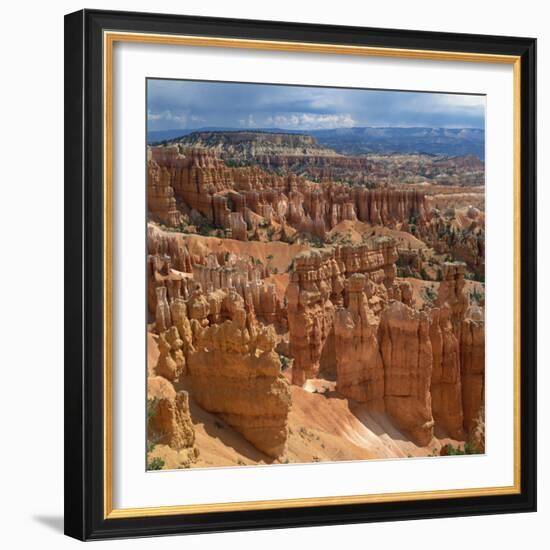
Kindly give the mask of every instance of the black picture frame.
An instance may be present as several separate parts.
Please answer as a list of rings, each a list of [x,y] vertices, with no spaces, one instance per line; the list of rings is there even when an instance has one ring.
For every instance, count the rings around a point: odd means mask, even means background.
[[[82,540],[307,526],[536,511],[536,339],[537,317],[536,262],[536,39],[524,38],[288,23],[143,13],[84,10],[65,16],[65,534]],[[103,114],[103,30],[312,43],[519,56],[521,66],[521,127],[520,131],[521,211],[521,307],[520,311],[521,339],[520,421],[521,425],[521,490],[518,494],[291,508],[108,519],[104,518],[104,403],[103,356],[104,334],[104,277],[103,161],[104,139]]]

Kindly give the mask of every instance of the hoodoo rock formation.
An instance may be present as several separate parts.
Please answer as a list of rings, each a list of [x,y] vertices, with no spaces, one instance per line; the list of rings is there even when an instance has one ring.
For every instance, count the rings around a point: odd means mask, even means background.
[[[422,311],[414,310],[411,284],[405,281],[398,285],[395,278],[396,247],[390,238],[378,238],[359,246],[345,246],[305,253],[295,258],[295,268],[287,293],[291,353],[294,361],[292,382],[302,386],[306,380],[318,376],[324,348],[334,338],[337,390],[341,395],[389,413],[401,428],[407,430],[419,445],[427,445],[433,436],[434,423],[452,437],[461,440],[472,429],[482,407],[483,353],[483,316],[479,307],[470,308],[465,318],[465,309],[468,301],[464,291],[464,265],[460,263],[445,263],[435,307]],[[467,409],[467,422],[463,412]]]
[[[214,446],[243,447],[250,463],[295,460],[312,461],[342,458],[335,442],[347,433],[354,456],[358,445],[364,452],[372,434],[351,437],[349,426],[374,421],[388,439],[404,441],[409,447],[399,456],[431,454],[442,440],[484,448],[485,367],[484,284],[484,213],[476,207],[457,204],[459,193],[440,184],[436,193],[428,191],[429,183],[378,187],[365,184],[372,160],[328,152],[303,136],[266,139],[255,134],[247,138],[268,149],[254,151],[253,163],[237,136],[228,136],[224,147],[188,148],[180,144],[148,148],[147,197],[149,222],[147,229],[147,264],[148,396],[152,411],[148,421],[148,436],[158,455],[148,452],[148,458],[167,456],[171,465],[217,464],[212,457]],[[349,414],[343,428],[334,421],[326,440],[321,440],[314,428],[344,408]],[[331,182],[331,173],[364,172],[360,181],[346,178]],[[439,162],[455,178],[457,161]],[[300,455],[303,443],[318,445],[315,452]],[[289,143],[303,143],[304,154],[286,149]],[[414,159],[407,158],[407,173],[420,170]],[[198,443],[209,437],[198,458]],[[308,159],[307,169],[298,169],[303,157]],[[313,417],[306,428],[305,416]]]
[[[459,439],[464,438],[463,425],[462,396],[460,365],[460,357],[459,342],[453,330],[451,319],[451,309],[446,302],[442,307],[433,309],[430,330],[430,337],[433,353],[433,367],[431,385],[433,415],[439,424],[454,438]]]
[[[464,420],[464,425],[469,435],[476,428],[480,411],[484,410],[485,402],[485,325],[483,312],[479,306],[474,305],[469,307],[462,322],[460,347],[461,359],[461,372],[462,400]]]
[[[287,435],[287,418],[290,406],[290,395],[288,383],[282,374],[279,357],[274,351],[277,342],[273,327],[263,325],[257,321],[254,311],[254,300],[246,302],[235,288],[216,289],[204,294],[198,282],[185,301],[182,297],[174,298],[168,306],[164,287],[156,287],[161,299],[156,309],[155,327],[164,329],[158,336],[159,355],[155,373],[170,382],[185,381],[191,389],[194,401],[206,410],[219,414],[223,419],[262,452],[275,458],[284,454]]]
[[[336,311],[335,326],[337,377],[337,389],[339,393],[356,401],[368,403],[373,408],[383,409],[385,392],[384,369],[378,341],[379,318],[375,315],[368,302],[368,298],[365,292],[367,284],[367,277],[363,274],[355,273],[346,281],[347,307],[341,307]]]
[[[385,404],[387,412],[395,419],[398,425],[409,432],[418,445],[428,445],[432,439],[434,422],[432,415],[430,387],[433,361],[432,356],[432,348],[429,336],[429,316],[424,312],[419,312],[397,301],[386,308],[381,316],[380,335],[380,348],[385,372]]]
[[[288,383],[282,374],[279,358],[274,349],[276,343],[274,330],[270,326],[264,327],[258,324],[251,313],[246,313],[243,299],[236,293],[230,293],[222,297],[222,316],[227,319],[220,324],[203,326],[194,318],[192,322],[193,340],[187,357],[193,397],[205,410],[217,413],[230,425],[238,431],[259,450],[272,457],[284,455],[287,436],[287,418],[290,406],[290,395]]]
[[[294,260],[294,269],[287,291],[287,310],[291,352],[294,359],[293,372],[293,383],[301,385],[309,378],[315,378],[319,373],[323,349],[327,341],[333,347],[335,306],[343,305],[346,295],[343,282],[354,274],[366,273],[369,277],[365,278],[365,286],[375,312],[379,312],[388,299],[398,294],[399,290],[395,283],[395,262],[397,255],[394,241],[386,238],[378,238],[358,246],[339,246],[300,254]]]
[[[334,306],[330,296],[337,302],[342,289],[339,277],[339,267],[333,255],[324,251],[314,251],[296,256],[294,260],[294,271],[286,293],[291,355],[294,359],[292,378],[294,384],[303,385],[307,379],[316,377],[319,373],[322,350],[331,332],[334,319]]]
[[[161,376],[148,377],[148,389],[149,415],[148,426],[150,438],[157,444],[165,444],[178,451],[185,451],[190,462],[194,461],[198,455],[195,445],[195,434],[189,413],[189,400],[188,393],[184,391],[177,392],[171,383]]]
[[[333,182],[315,183],[293,174],[279,176],[266,172],[258,167],[227,167],[224,162],[208,151],[192,150],[181,156],[177,147],[152,147],[150,151],[148,184],[152,215],[167,225],[175,226],[178,222],[176,203],[182,204],[190,212],[196,211],[215,226],[227,230],[232,237],[241,240],[246,240],[249,232],[253,233],[258,224],[285,224],[299,231],[324,239],[327,232],[344,220],[358,220],[374,224],[393,225],[409,221],[412,215],[420,224],[430,216],[431,206],[423,194],[415,190],[392,190],[380,189],[370,190],[360,186],[352,187]]]

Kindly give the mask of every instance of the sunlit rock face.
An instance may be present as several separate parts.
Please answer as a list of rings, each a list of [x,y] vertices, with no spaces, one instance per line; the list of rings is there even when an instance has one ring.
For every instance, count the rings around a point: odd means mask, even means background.
[[[381,316],[379,338],[385,376],[385,402],[386,410],[396,421],[399,426],[409,432],[418,445],[427,445],[432,440],[434,423],[432,415],[430,385],[433,365],[432,348],[429,336],[429,316],[424,312],[418,312],[402,303],[395,301],[386,308]]]
[[[356,401],[369,403],[372,407],[383,410],[385,390],[384,367],[377,337],[379,320],[369,306],[367,296],[364,291],[367,281],[366,275],[356,273],[346,281],[347,307],[341,307],[336,311],[335,324],[336,357],[337,367],[337,389],[339,393]]]
[[[149,419],[148,420],[149,438],[158,444],[165,444],[176,450],[188,449],[191,457],[194,453],[195,434],[189,413],[189,400],[188,393],[184,391],[177,392],[171,383],[162,376],[153,376],[148,378]]]
[[[177,201],[185,205],[188,212],[200,214],[216,227],[228,230],[228,234],[238,240],[247,240],[249,235],[254,233],[258,224],[287,225],[298,231],[324,240],[328,231],[343,221],[359,221],[389,226],[408,222],[413,217],[420,225],[430,217],[431,207],[424,194],[415,190],[379,189],[372,190],[357,186],[352,187],[334,182],[315,183],[293,173],[281,176],[268,172],[257,166],[229,167],[210,150],[191,149],[182,154],[176,146],[149,148],[148,179],[148,208],[153,218],[168,226],[178,226],[182,214],[176,207]]]
[[[471,435],[476,428],[485,405],[485,325],[483,312],[480,307],[475,305],[469,307],[462,322],[460,347],[461,355],[461,369],[462,399],[465,430]]]
[[[218,414],[259,450],[275,458],[284,454],[287,436],[287,419],[290,406],[290,395],[288,383],[282,374],[279,357],[274,351],[276,343],[275,334],[271,326],[266,327],[257,322],[251,310],[247,314],[243,298],[235,292],[217,291],[206,299],[199,287],[191,296],[177,324],[185,355],[186,375],[190,383],[193,399],[205,410]],[[217,310],[219,323],[211,325],[209,318],[213,310]]]
[[[320,378],[332,381],[331,392],[351,405],[364,404],[366,410],[383,412],[420,447],[429,446],[437,432],[458,441],[472,441],[483,450],[484,410],[484,316],[482,300],[471,301],[466,291],[479,263],[481,230],[470,224],[464,237],[456,241],[422,191],[390,188],[370,189],[323,180],[321,184],[290,173],[278,175],[256,166],[228,166],[211,151],[150,148],[148,170],[148,204],[151,222],[147,234],[147,298],[148,330],[159,350],[150,381],[154,392],[166,393],[155,430],[166,429],[165,445],[192,449],[188,403],[175,389],[185,387],[195,405],[217,415],[255,447],[273,459],[284,458],[289,442],[289,416],[292,396],[313,391]],[[353,238],[332,240],[331,230],[338,225],[355,228],[364,222],[369,231]],[[398,235],[413,231],[431,245],[414,249],[406,239],[397,246]],[[445,262],[448,251],[464,250],[465,262]],[[472,207],[461,215],[475,225],[483,215]],[[431,268],[430,289],[420,273]],[[432,292],[429,300],[418,299],[422,289]],[[277,253],[287,254],[288,261],[278,263]]]
[[[334,346],[336,357],[342,344],[338,342],[337,330],[334,319],[339,318],[341,323],[346,323],[343,312],[338,313],[337,308],[349,302],[351,296],[352,303],[358,293],[358,284],[367,294],[367,302],[376,315],[390,298],[400,297],[400,291],[395,282],[395,263],[397,256],[394,240],[385,238],[378,238],[357,246],[341,246],[311,251],[298,255],[294,260],[294,268],[286,294],[290,344],[292,356],[294,360],[292,383],[302,386],[307,379],[318,377],[325,346]],[[355,274],[364,276],[355,279]]]

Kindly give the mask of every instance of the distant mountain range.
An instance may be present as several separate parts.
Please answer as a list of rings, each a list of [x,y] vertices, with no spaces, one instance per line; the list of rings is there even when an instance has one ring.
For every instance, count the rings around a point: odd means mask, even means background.
[[[180,129],[157,131],[149,131],[147,138],[149,144],[167,141],[197,133],[212,132],[237,133],[303,134],[314,137],[320,145],[346,155],[385,154],[426,154],[452,156],[475,155],[484,161],[485,145],[485,133],[483,129],[467,128],[437,128],[415,127],[411,128],[393,127],[363,127],[311,130],[306,132],[302,131],[273,128],[265,128],[254,130],[246,130],[231,128],[221,128]]]

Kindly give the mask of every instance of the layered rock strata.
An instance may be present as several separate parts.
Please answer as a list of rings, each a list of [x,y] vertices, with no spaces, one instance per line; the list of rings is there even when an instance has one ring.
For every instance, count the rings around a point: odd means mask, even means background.
[[[195,446],[195,434],[189,411],[189,397],[187,392],[183,391],[177,392],[172,384],[162,376],[154,376],[148,378],[147,390],[148,394],[148,439],[156,444],[165,444],[178,451],[187,450],[189,462],[194,462],[198,456],[198,452]]]
[[[395,300],[382,314],[380,324],[380,350],[384,367],[385,397],[384,399],[386,410],[395,420],[400,427],[410,433],[416,443],[422,446],[428,445],[433,437],[434,421],[432,415],[430,387],[433,363],[431,342],[429,336],[429,317],[426,312],[419,312]]]
[[[460,355],[460,346],[451,321],[451,309],[447,302],[442,307],[432,309],[431,314],[430,337],[433,354],[433,368],[431,382],[432,410],[436,422],[443,427],[450,436],[460,440],[464,438],[464,423],[462,401],[462,393]]]
[[[383,409],[385,392],[384,367],[378,341],[379,318],[374,314],[368,303],[368,299],[364,291],[367,281],[366,275],[355,273],[346,281],[347,307],[339,307],[336,312],[334,325],[336,346],[337,382],[337,390],[340,394],[360,402],[367,402],[374,408]]]
[[[394,269],[397,253],[391,239],[378,239],[360,246],[348,246],[305,253],[295,258],[292,279],[287,291],[290,349],[294,361],[292,382],[299,385],[319,375],[322,357],[326,356],[326,348],[335,347],[334,359],[338,392],[345,397],[369,404],[370,408],[384,410],[420,445],[427,445],[433,436],[434,423],[456,440],[464,440],[477,424],[484,404],[482,399],[483,363],[483,313],[480,307],[467,308],[468,300],[464,292],[464,264],[447,262],[442,269],[443,276],[434,304],[421,311],[414,309],[413,289],[408,281],[396,282]]]
[[[173,186],[171,186],[171,176],[168,170],[150,159],[148,165],[147,205],[151,218],[171,227],[179,225],[181,218],[181,212],[177,209]]]
[[[247,257],[240,257],[231,253],[220,253],[191,254],[185,240],[179,235],[162,234],[158,229],[149,226],[148,239],[148,267],[147,276],[148,308],[150,319],[154,320],[156,332],[160,334],[171,326],[170,311],[170,304],[179,299],[187,300],[198,283],[207,295],[218,290],[231,289],[239,293],[244,300],[247,307],[253,310],[256,317],[266,324],[274,324],[282,330],[286,328],[286,309],[273,284],[265,280],[269,274],[268,269],[261,263]]]
[[[469,307],[462,322],[460,346],[461,362],[462,402],[465,428],[469,435],[473,433],[479,424],[479,417],[485,406],[485,326],[483,310],[478,306],[473,305]]]
[[[287,419],[290,406],[290,393],[288,383],[282,374],[279,356],[274,350],[277,342],[273,327],[263,325],[257,321],[253,308],[234,290],[218,290],[205,294],[197,282],[188,299],[178,298],[170,303],[170,327],[159,335],[159,356],[155,372],[170,381],[184,380],[189,387],[194,400],[205,410],[218,414],[258,449],[271,457],[276,458],[284,454],[287,436]]]
[[[395,281],[397,251],[393,240],[388,238],[378,238],[357,246],[340,246],[306,252],[295,257],[293,270],[286,294],[291,355],[294,359],[292,378],[293,384],[302,385],[307,379],[317,377],[320,370],[323,350],[328,340],[337,334],[333,331],[336,307],[348,302],[349,297],[345,290],[344,282],[355,274],[365,274],[364,287],[371,307],[375,313],[379,313],[390,298],[400,297],[400,290]]]
[[[159,211],[173,212],[173,203],[157,206],[157,197],[158,180],[169,189],[162,192],[169,195],[172,191],[176,200],[205,217],[215,226],[229,230],[234,239],[247,240],[249,231],[253,233],[259,223],[288,225],[301,232],[314,235],[321,239],[325,238],[327,232],[344,220],[355,220],[389,226],[406,222],[413,216],[420,224],[430,216],[431,206],[423,194],[415,190],[380,189],[370,190],[361,186],[349,186],[333,182],[315,183],[293,174],[280,176],[269,173],[256,166],[244,167],[229,167],[212,153],[202,150],[188,150],[183,156],[176,147],[150,147],[148,188],[153,201],[149,208],[155,217],[160,217]],[[165,221],[171,218],[167,214],[162,217]]]

